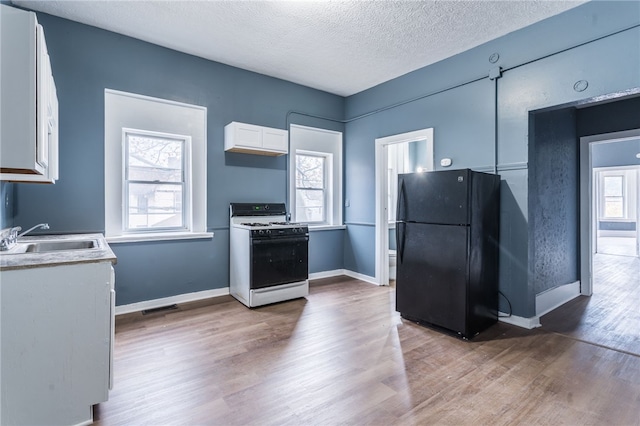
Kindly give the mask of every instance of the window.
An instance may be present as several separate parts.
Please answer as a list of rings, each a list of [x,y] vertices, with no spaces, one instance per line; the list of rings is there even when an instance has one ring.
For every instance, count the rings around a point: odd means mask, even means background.
[[[295,216],[297,221],[309,223],[326,223],[328,215],[327,208],[329,204],[327,198],[327,180],[330,175],[327,169],[329,164],[331,164],[331,154],[316,153],[303,151],[296,151],[296,172]]]
[[[200,238],[211,238],[214,234],[206,232],[206,204],[207,200],[206,177],[206,108],[172,101],[105,89],[105,235],[110,243],[124,242]]]
[[[613,176],[603,176],[603,184],[604,206],[603,216],[607,218],[625,218],[624,197],[624,175],[615,175]]]
[[[342,226],[342,133],[334,131],[291,124],[290,133],[289,179],[289,209],[292,215],[292,220],[309,224],[312,228],[321,229],[328,226]]]
[[[179,136],[128,129],[124,129],[124,168],[125,172],[123,194],[123,200],[125,216],[125,230],[129,232],[167,230],[187,230],[188,226],[183,208],[188,206],[189,182],[185,177],[191,174],[186,159],[191,138],[187,136]]]

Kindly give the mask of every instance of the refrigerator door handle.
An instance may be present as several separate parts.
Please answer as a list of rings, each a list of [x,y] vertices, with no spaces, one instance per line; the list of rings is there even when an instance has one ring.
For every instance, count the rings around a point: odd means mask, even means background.
[[[396,220],[399,221],[403,221],[406,219],[403,217],[401,217],[401,211],[406,211],[406,207],[401,209],[401,206],[404,207],[405,201],[405,188],[404,179],[400,179],[399,182],[399,186],[397,206],[396,213]]]
[[[398,222],[396,229],[396,245],[398,252],[398,256],[400,263],[403,263],[403,257],[405,241],[406,226],[406,222]],[[402,236],[400,236],[401,228],[402,230]]]

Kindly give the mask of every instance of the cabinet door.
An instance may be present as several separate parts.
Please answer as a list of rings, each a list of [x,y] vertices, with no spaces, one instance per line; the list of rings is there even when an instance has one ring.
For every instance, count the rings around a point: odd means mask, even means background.
[[[263,131],[263,148],[276,151],[284,152],[284,153],[288,152],[288,132],[280,129],[264,128]]]
[[[262,127],[241,123],[235,123],[235,130],[234,145],[237,146],[249,147],[258,148],[262,147]]]
[[[2,44],[14,47],[2,51],[2,69],[3,81],[11,81],[0,97],[2,116],[0,120],[3,124],[0,131],[2,140],[0,158],[2,158],[0,180],[5,181],[23,182],[54,183],[58,178],[58,139],[57,135],[58,109],[57,96],[43,29],[36,21],[35,14],[13,9],[2,5]],[[26,54],[21,57],[17,52]]]

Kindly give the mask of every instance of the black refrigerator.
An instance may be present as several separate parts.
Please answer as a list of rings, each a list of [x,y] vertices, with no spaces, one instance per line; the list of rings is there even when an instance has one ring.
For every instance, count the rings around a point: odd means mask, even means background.
[[[403,174],[398,176],[398,200],[396,216],[397,267],[396,278],[396,310],[408,320],[445,329],[467,339],[471,338],[497,321],[498,297],[499,213],[500,176],[465,169]]]

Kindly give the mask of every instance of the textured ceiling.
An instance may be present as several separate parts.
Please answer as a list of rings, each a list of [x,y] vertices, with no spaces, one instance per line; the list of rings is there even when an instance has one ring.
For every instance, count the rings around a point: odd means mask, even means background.
[[[14,0],[14,4],[112,31],[187,53],[340,95],[347,96],[446,58],[581,4],[584,0],[566,1],[542,0],[510,1],[436,1],[432,0],[418,1],[187,1],[183,0],[157,1],[50,0],[46,1]]]

